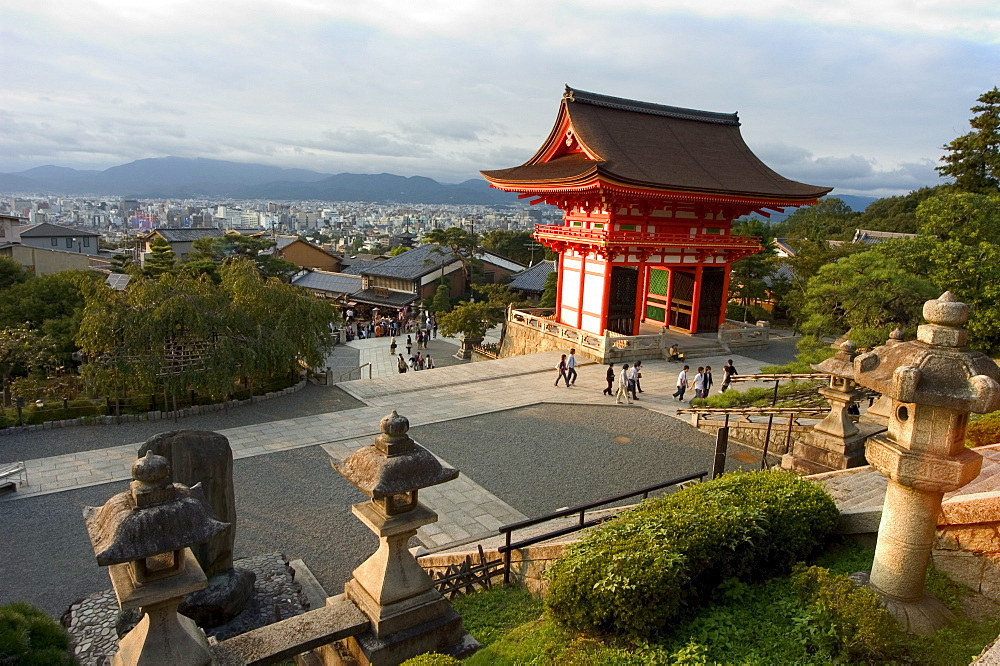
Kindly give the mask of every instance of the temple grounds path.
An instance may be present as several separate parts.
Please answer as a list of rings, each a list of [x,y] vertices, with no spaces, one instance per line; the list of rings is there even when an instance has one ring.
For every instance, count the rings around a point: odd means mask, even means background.
[[[221,428],[210,421],[222,413],[177,421],[71,428],[30,433],[40,441],[52,436],[87,439],[87,448],[26,460],[30,484],[0,499],[0,513],[7,537],[0,548],[0,600],[27,599],[58,615],[75,598],[107,587],[106,573],[94,565],[80,514],[81,506],[100,504],[125,487],[139,443],[154,432],[182,428],[215,429],[228,437],[233,448],[238,516],[237,557],[278,550],[304,559],[326,588],[335,593],[354,567],[374,550],[375,540],[350,513],[349,505],[364,498],[329,467],[329,457],[342,458],[372,441],[381,418],[394,409],[409,419],[413,437],[463,473],[457,480],[421,492],[421,500],[440,514],[440,522],[421,528],[418,537],[430,548],[493,533],[499,525],[580,501],[587,501],[711,466],[710,438],[672,417],[680,404],[670,398],[679,366],[660,361],[644,363],[641,400],[634,406],[615,407],[613,399],[603,395],[605,367],[583,365],[576,387],[553,387],[558,351],[496,361],[462,364],[400,375],[388,363],[373,363],[373,379],[343,383],[337,388],[312,387],[285,398],[303,397],[321,409],[333,403],[339,409],[275,420],[274,400],[230,411],[262,416],[260,422]],[[386,338],[350,343],[360,362],[388,355]],[[28,434],[0,438],[0,448],[18,460],[18,440]],[[755,372],[763,362],[731,354],[741,373]],[[725,357],[691,360],[721,370]],[[132,442],[100,448],[92,445],[130,436]],[[430,350],[437,359],[446,356],[433,348],[450,343],[439,338]],[[155,426],[150,433],[136,431],[136,425]],[[630,442],[614,442],[611,433]]]

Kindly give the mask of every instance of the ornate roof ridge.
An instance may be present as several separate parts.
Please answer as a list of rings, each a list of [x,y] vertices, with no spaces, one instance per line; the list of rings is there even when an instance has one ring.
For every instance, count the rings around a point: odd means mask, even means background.
[[[723,113],[704,111],[664,105],[610,96],[574,89],[566,85],[563,97],[566,101],[583,103],[597,106],[666,117],[727,125],[739,126],[740,122],[737,113]]]

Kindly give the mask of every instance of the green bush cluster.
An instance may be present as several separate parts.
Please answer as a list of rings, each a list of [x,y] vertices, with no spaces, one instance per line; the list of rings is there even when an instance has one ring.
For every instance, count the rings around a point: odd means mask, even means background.
[[[834,574],[822,567],[800,565],[794,573],[793,584],[800,601],[806,609],[805,615],[794,619],[803,630],[810,650],[835,657],[840,661],[851,663],[883,662],[900,654],[903,635],[901,627],[883,606],[873,591],[858,585],[845,574]]]
[[[1000,411],[985,414],[971,421],[967,429],[966,438],[967,443],[973,447],[994,444],[1000,442]]]
[[[53,666],[76,663],[74,659],[69,653],[70,641],[67,632],[57,621],[24,601],[0,606],[0,664],[16,664],[20,666]]]
[[[658,635],[707,600],[715,587],[728,577],[754,582],[790,570],[793,564],[809,556],[834,528],[838,514],[835,504],[822,488],[786,472],[735,473],[641,504],[580,541],[549,570],[548,611],[557,622],[569,630],[648,638]]]
[[[762,406],[770,406],[774,398],[774,389],[765,387],[754,387],[744,391],[731,389],[723,393],[719,393],[706,398],[696,398],[691,401],[692,406],[716,408],[729,408]],[[776,404],[781,405],[783,399],[807,389],[818,389],[821,383],[812,381],[798,381],[794,380],[779,384]]]
[[[757,305],[752,305],[744,306],[740,304],[731,302],[727,305],[726,312],[726,318],[731,320],[752,323],[759,321],[772,321],[774,317],[772,313]]]

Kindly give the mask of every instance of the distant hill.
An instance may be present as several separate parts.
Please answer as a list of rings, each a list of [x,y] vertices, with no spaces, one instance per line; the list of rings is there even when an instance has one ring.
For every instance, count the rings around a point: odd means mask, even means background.
[[[413,203],[441,203],[490,205],[516,203],[516,196],[492,189],[484,180],[471,179],[459,184],[443,184],[426,177],[406,177],[389,174],[328,174],[300,169],[284,169],[270,166],[199,158],[195,159],[166,157],[139,160],[102,171],[87,171],[49,165],[11,174],[0,174],[0,192],[79,195],[91,194],[95,195],[154,198],[213,196],[225,196],[282,200],[303,199]]]
[[[872,197],[852,195],[839,195],[835,194],[830,197],[842,199],[854,212],[864,212],[868,205],[877,200],[877,197]]]
[[[300,169],[285,169],[264,165],[199,158],[164,157],[139,160],[102,171],[79,170],[50,165],[10,174],[0,174],[0,192],[78,195],[96,195],[147,198],[235,197],[249,199],[349,201],[367,201],[383,203],[468,204],[499,205],[518,203],[515,195],[490,188],[486,181],[474,178],[457,184],[446,184],[421,176],[406,177],[390,174],[328,174]],[[838,195],[855,211],[863,211],[875,198],[850,195]],[[775,223],[788,215],[775,213],[769,218]]]

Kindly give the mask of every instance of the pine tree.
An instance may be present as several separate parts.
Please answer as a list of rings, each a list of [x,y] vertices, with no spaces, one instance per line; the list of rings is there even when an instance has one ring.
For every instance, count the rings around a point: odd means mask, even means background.
[[[173,272],[176,264],[176,257],[175,253],[168,242],[161,237],[157,236],[150,244],[150,254],[144,266],[144,272],[151,277],[157,277],[164,273]]]
[[[949,153],[941,158],[943,164],[935,168],[942,176],[954,178],[953,186],[959,190],[984,194],[995,194],[1000,188],[1000,89],[996,87],[977,98],[980,104],[970,108],[977,115],[970,120],[973,131],[957,138],[943,148]]]

